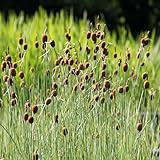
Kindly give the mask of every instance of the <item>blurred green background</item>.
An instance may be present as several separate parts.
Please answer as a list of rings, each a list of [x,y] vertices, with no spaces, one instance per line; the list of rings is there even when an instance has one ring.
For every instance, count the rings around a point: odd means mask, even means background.
[[[39,7],[40,6],[44,8],[49,12],[54,12],[54,13],[58,12],[62,9],[66,9],[66,14],[70,12],[71,10],[74,14],[75,18],[79,18],[83,17],[84,10],[85,11],[87,11],[87,15],[89,20],[93,21],[95,16],[99,14],[103,15],[106,21],[108,28],[112,30],[112,29],[116,30],[119,26],[124,25],[128,28],[130,28],[134,36],[135,35],[136,35],[140,32],[146,30],[151,30],[156,27],[157,33],[160,33],[160,0],[80,0],[82,1],[74,0],[30,0],[26,1],[22,0],[21,1],[13,0],[6,0],[4,1],[0,1],[0,8],[1,12],[3,12],[6,19],[7,19],[8,15],[8,13],[12,10],[16,12],[18,14],[22,11],[23,11],[28,15],[32,15]]]

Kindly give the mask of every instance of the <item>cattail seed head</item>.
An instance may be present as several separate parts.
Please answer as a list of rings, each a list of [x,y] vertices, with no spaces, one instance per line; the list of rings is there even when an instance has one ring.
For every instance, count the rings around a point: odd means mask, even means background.
[[[12,64],[13,68],[17,68],[17,63],[15,62]]]
[[[45,33],[42,37],[42,41],[43,43],[47,42],[48,38],[48,37]]]
[[[30,116],[28,117],[28,121],[31,125],[34,121],[34,120],[33,116]]]
[[[142,74],[142,78],[143,80],[148,79],[148,74],[149,73],[145,72]]]
[[[55,46],[55,41],[53,39],[50,43],[51,47],[54,48]]]
[[[11,76],[15,77],[16,76],[16,72],[15,68],[10,68],[9,73]]]
[[[52,88],[55,89],[59,88],[58,87],[57,83],[55,82],[52,83]]]
[[[103,54],[103,55],[107,56],[108,54],[108,49],[107,48],[103,48],[103,52],[102,50]]]
[[[3,77],[3,81],[6,82],[7,82],[7,81],[9,77],[8,75],[4,75]]]
[[[150,52],[147,52],[146,55],[147,59],[150,55]]]
[[[25,51],[26,49],[27,51],[27,46],[28,48],[27,43],[24,43],[23,47]]]
[[[38,109],[38,106],[37,105],[33,105],[32,107],[32,111],[34,114],[37,113]]]
[[[27,121],[29,116],[27,112],[25,112],[23,116],[24,120]]]
[[[96,38],[96,33],[92,33],[92,39],[94,43],[96,43],[97,37]]]
[[[8,54],[5,58],[6,62],[11,62],[11,56]]]
[[[140,132],[142,129],[142,123],[140,122],[138,122],[136,126],[137,130]]]
[[[147,89],[150,87],[150,84],[148,80],[145,80],[144,84],[144,88]]]
[[[20,71],[19,74],[18,74],[21,79],[25,78],[24,77],[24,72],[22,71]]]
[[[87,33],[87,39],[90,39],[91,35],[91,32],[89,30]]]
[[[105,89],[109,89],[110,88],[110,84],[109,80],[106,80],[105,79],[104,84]]]
[[[107,42],[103,41],[101,43],[101,48],[105,48],[106,43]]]
[[[39,46],[39,42],[37,41],[36,40],[34,44],[35,48],[38,48]]]
[[[11,98],[13,99],[17,97],[16,93],[13,91],[11,93]]]
[[[57,95],[57,90],[55,89],[54,88],[51,92],[51,97],[56,97]]]
[[[148,46],[148,44],[150,40],[149,38],[145,36],[145,37],[141,39],[141,44],[144,48],[147,44]]]
[[[2,61],[1,68],[3,72],[5,69],[6,69],[7,65],[6,61]]]
[[[123,65],[123,70],[125,73],[128,69],[128,65],[129,64],[125,63]]]
[[[45,105],[49,105],[51,102],[51,98],[49,96],[45,101]]]
[[[19,39],[19,45],[23,45],[23,38],[21,36]]]
[[[126,85],[125,88],[125,92],[128,92],[129,90],[129,85]]]
[[[121,93],[123,93],[123,87],[121,86],[118,87],[118,92]]]
[[[14,106],[15,106],[17,102],[16,98],[12,98],[11,101],[11,105]]]

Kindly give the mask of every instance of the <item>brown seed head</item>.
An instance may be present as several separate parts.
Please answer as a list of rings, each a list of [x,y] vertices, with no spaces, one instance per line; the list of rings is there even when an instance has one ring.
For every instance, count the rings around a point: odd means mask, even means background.
[[[108,55],[108,49],[107,48],[103,48],[103,55],[106,56]]]
[[[13,99],[17,97],[16,93],[13,91],[11,93],[11,98],[13,98]]]
[[[51,47],[55,47],[55,41],[53,39],[50,43]]]
[[[143,80],[148,79],[148,74],[149,73],[145,72],[142,74],[142,78]]]
[[[15,68],[10,68],[9,73],[11,76],[15,77],[16,76],[16,72]]]
[[[23,45],[23,38],[21,36],[19,39],[19,45]]]
[[[92,33],[92,39],[94,43],[96,43],[97,37],[96,38],[96,33]]]
[[[67,41],[70,41],[71,39],[71,35],[67,32],[65,35]]]
[[[38,106],[37,105],[33,105],[32,107],[32,111],[34,114],[37,113],[38,109]]]
[[[148,46],[148,44],[150,40],[149,38],[145,36],[145,37],[141,39],[141,43],[144,48],[147,44]]]
[[[7,82],[8,78],[9,78],[8,75],[4,75],[3,77],[3,81],[6,82]]]
[[[36,40],[34,44],[35,48],[38,48],[39,46],[39,42],[37,41]]]
[[[125,92],[128,92],[129,90],[129,85],[126,85],[125,88]]]
[[[121,93],[123,93],[123,87],[121,86],[118,87],[118,92]]]
[[[32,154],[32,160],[38,160],[39,155],[37,154],[39,153],[35,152]]]
[[[20,71],[19,74],[18,74],[21,79],[25,78],[24,77],[24,72],[22,71]]]
[[[48,38],[48,37],[45,33],[42,37],[42,43],[43,43],[47,42]]]
[[[105,89],[109,89],[110,88],[110,84],[109,80],[106,80],[105,79],[104,84]]]
[[[89,30],[87,33],[87,39],[90,39],[91,35],[91,32]]]
[[[51,92],[51,97],[56,97],[57,95],[57,90],[55,89],[54,88]]]
[[[123,70],[125,73],[128,69],[128,65],[129,64],[125,63],[123,65]]]
[[[24,120],[27,121],[29,116],[27,112],[25,112],[23,116]]]
[[[11,101],[11,105],[14,106],[15,106],[17,102],[16,98],[12,98]]]
[[[27,51],[27,46],[28,48],[27,43],[24,43],[23,47],[25,51],[26,49]]]
[[[33,116],[30,116],[28,117],[28,121],[31,125],[34,121],[34,120]]]
[[[13,68],[17,68],[17,63],[15,62],[12,64]]]
[[[49,105],[51,102],[51,98],[49,96],[45,101],[45,105]]]
[[[148,80],[145,80],[144,84],[144,88],[147,89],[150,87],[150,84]]]
[[[140,132],[142,129],[142,123],[140,122],[138,122],[136,126],[137,130]]]
[[[107,42],[103,41],[101,43],[101,48],[105,48],[106,43]]]
[[[11,56],[8,54],[5,58],[5,59],[7,62],[11,62]]]

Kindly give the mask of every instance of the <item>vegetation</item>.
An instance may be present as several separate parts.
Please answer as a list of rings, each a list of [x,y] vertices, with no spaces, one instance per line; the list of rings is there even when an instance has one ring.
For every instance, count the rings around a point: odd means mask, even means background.
[[[159,64],[160,56],[158,52],[160,45],[159,41],[155,42],[155,34],[147,32],[142,34],[136,40],[122,28],[119,29],[120,36],[118,40],[114,32],[110,33],[103,22],[96,18],[96,26],[94,26],[84,18],[75,23],[72,15],[66,17],[63,11],[55,16],[51,15],[47,16],[46,12],[42,10],[32,17],[24,19],[23,15],[17,17],[13,14],[9,16],[8,22],[5,22],[1,14],[0,17],[0,53],[1,57],[0,62],[1,66],[0,79],[0,156],[6,159],[44,159],[48,160],[53,159],[88,159],[95,160],[104,159],[152,159],[158,156],[158,149],[153,152],[153,149],[159,145],[157,137],[159,128],[158,122],[159,116]]]

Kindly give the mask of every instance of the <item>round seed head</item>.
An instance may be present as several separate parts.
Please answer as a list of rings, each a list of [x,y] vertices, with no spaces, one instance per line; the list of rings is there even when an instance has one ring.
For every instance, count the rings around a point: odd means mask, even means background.
[[[149,73],[145,72],[142,74],[142,78],[143,80],[148,79],[148,74]]]
[[[71,35],[68,33],[65,34],[66,40],[70,42],[71,38]]]
[[[140,122],[138,122],[136,126],[137,130],[140,132],[142,129],[142,123]]]
[[[8,78],[9,78],[8,75],[4,75],[3,77],[3,81],[6,82],[7,82]]]
[[[11,98],[13,99],[17,97],[15,92],[13,90],[11,93]]]
[[[114,92],[110,92],[110,94],[109,95],[111,100],[113,100],[115,97],[115,93]]]
[[[17,68],[17,63],[15,62],[12,64],[13,68]]]
[[[45,33],[42,37],[42,43],[43,43],[47,42],[48,38],[48,37]]]
[[[16,72],[15,68],[10,68],[9,72],[11,76],[15,77],[16,76]]]
[[[25,78],[24,77],[24,72],[22,71],[20,71],[19,74],[18,74],[21,79]]]
[[[82,84],[81,86],[80,84],[80,89],[83,91],[85,87],[84,88],[84,84]]]
[[[145,37],[141,39],[141,43],[144,48],[147,44],[148,46],[148,44],[150,40],[149,38],[145,36]]]
[[[7,62],[11,62],[11,56],[8,54],[5,58],[5,59]]]
[[[76,85],[73,86],[73,91],[77,91],[78,86]]]
[[[75,70],[75,75],[79,76],[78,75],[80,74],[80,70],[78,69]]]
[[[28,117],[28,121],[31,125],[34,121],[34,120],[33,116],[30,116]]]
[[[32,111],[34,114],[37,113],[38,109],[38,106],[37,105],[33,105],[32,107]]]
[[[101,34],[101,32],[99,30],[96,34],[96,37],[99,38],[100,38]]]
[[[117,58],[117,53],[114,53],[114,58]]]
[[[49,96],[45,101],[45,105],[49,105],[51,102],[51,98]]]
[[[129,90],[129,85],[126,85],[125,87],[125,91],[128,92]]]
[[[100,101],[102,105],[104,103],[105,99],[104,97],[101,97]]]
[[[53,89],[51,93],[51,97],[56,97],[57,95],[57,90],[55,89]]]
[[[34,44],[35,48],[38,48],[39,46],[39,42],[37,41],[36,40]]]
[[[146,55],[147,59],[150,55],[150,52],[147,52]]]
[[[23,47],[25,51],[26,49],[27,51],[27,46],[28,48],[27,43],[24,43]]]
[[[90,39],[91,35],[91,32],[89,30],[87,33],[87,39]]]
[[[3,61],[1,67],[2,71],[4,71],[6,69],[7,65],[6,61]]]
[[[23,45],[23,38],[21,36],[19,39],[19,45]]]
[[[50,43],[51,47],[53,47],[54,49],[55,45],[55,41],[53,39]]]
[[[92,33],[92,39],[94,43],[96,43],[97,37],[96,38],[96,33]]]
[[[110,84],[109,80],[106,80],[105,79],[104,84],[105,89],[109,89],[110,88]]]
[[[121,93],[123,93],[123,87],[121,86],[118,87],[118,92]]]
[[[150,87],[150,84],[148,80],[145,80],[144,84],[144,88],[147,89]]]
[[[58,87],[57,83],[55,82],[53,82],[52,87],[53,89],[57,89]]]
[[[11,101],[11,105],[14,106],[16,105],[17,101],[15,98],[12,98]]]
[[[99,95],[95,95],[94,97],[94,101],[98,102],[99,99]]]
[[[108,51],[107,48],[103,48],[103,55],[106,56],[108,55]]]
[[[123,65],[123,70],[125,73],[128,69],[128,65],[129,64],[125,63]]]
[[[103,41],[101,43],[101,48],[105,48],[106,43],[107,42]]]
[[[23,116],[24,120],[27,121],[29,116],[27,112],[25,112]]]

